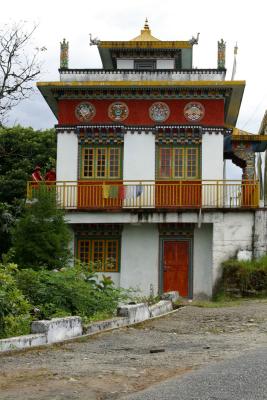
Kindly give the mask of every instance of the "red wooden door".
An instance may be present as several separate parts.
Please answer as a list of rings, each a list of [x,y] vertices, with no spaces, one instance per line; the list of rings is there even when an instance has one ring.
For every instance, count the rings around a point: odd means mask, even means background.
[[[178,291],[181,296],[186,297],[188,296],[189,292],[189,241],[185,241],[165,240],[163,248],[163,292],[172,291]]]

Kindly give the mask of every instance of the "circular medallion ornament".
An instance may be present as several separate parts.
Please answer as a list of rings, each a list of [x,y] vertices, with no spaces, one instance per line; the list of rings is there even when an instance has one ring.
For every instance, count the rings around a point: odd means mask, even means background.
[[[88,102],[83,102],[79,104],[78,104],[75,109],[75,114],[78,120],[82,122],[87,122],[89,121],[95,116],[96,112],[94,105]]]
[[[170,114],[170,110],[167,104],[163,102],[156,102],[152,104],[149,109],[149,115],[152,120],[156,122],[163,122],[168,119],[168,118]]]
[[[184,115],[187,120],[193,122],[197,122],[201,120],[204,117],[205,113],[205,109],[203,105],[201,103],[197,102],[190,102],[189,104],[188,102],[184,108]]]
[[[129,113],[129,111],[128,107],[125,103],[121,102],[115,102],[111,104],[110,105],[108,109],[108,114],[109,118],[113,120],[113,121],[120,122],[124,120],[128,117]]]

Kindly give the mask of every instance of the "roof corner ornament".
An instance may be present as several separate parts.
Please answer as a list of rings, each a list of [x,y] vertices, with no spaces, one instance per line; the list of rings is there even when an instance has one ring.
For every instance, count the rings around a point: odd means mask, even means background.
[[[197,37],[192,36],[192,37],[189,41],[189,42],[192,46],[196,44],[198,44],[199,38],[200,33],[197,33]]]
[[[225,58],[226,42],[222,39],[216,43],[218,43],[218,49],[217,64],[217,68],[220,69],[225,69]]]
[[[68,69],[69,55],[69,42],[66,42],[66,40],[64,37],[63,42],[60,42],[60,69]]]
[[[93,34],[89,33],[90,41],[90,46],[97,45],[99,45],[100,41],[97,37],[93,38],[92,39],[92,35]]]

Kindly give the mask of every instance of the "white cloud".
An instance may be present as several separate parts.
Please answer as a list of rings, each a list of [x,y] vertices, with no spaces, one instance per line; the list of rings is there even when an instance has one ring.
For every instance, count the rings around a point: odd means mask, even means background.
[[[233,59],[233,50],[236,40],[239,48],[236,79],[244,79],[248,81],[238,122],[238,126],[252,132],[257,132],[262,117],[267,105],[267,81],[266,74],[267,54],[265,50],[266,44],[266,26],[264,4],[263,0],[255,0],[251,2],[246,2],[242,0],[226,1],[219,3],[212,0],[192,0],[183,2],[176,0],[100,0],[96,1],[84,0],[78,0],[71,2],[64,0],[47,0],[43,2],[15,0],[1,4],[0,22],[5,22],[23,20],[40,23],[35,36],[35,43],[40,46],[45,45],[48,49],[45,55],[44,69],[41,80],[58,80],[57,70],[59,65],[59,42],[65,37],[70,43],[70,66],[74,68],[86,68],[101,67],[100,60],[96,47],[89,47],[89,32],[103,40],[128,40],[138,35],[147,16],[153,35],[163,40],[186,40],[200,32],[200,38],[199,45],[194,47],[194,66],[200,68],[216,68],[217,56],[217,41],[223,38],[227,43],[227,56],[228,78],[230,77]],[[10,124],[15,122],[39,128],[51,127],[55,122],[53,115],[40,95],[35,95],[31,100],[21,103],[12,113],[10,117]]]

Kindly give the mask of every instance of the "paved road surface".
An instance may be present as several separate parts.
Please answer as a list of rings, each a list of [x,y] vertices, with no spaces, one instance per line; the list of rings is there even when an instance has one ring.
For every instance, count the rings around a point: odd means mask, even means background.
[[[0,400],[120,400],[124,397],[131,399],[204,400],[251,400],[266,399],[264,378],[267,378],[266,363],[266,352],[257,350],[267,348],[267,300],[245,301],[240,305],[218,308],[203,308],[186,306],[169,315],[134,326],[60,344],[7,354],[0,354]],[[254,377],[250,370],[257,371]],[[245,391],[243,398],[240,390]],[[160,349],[165,351],[154,353]]]
[[[182,377],[177,379],[173,379],[163,382],[135,395],[128,396],[122,398],[129,400],[263,400],[267,399],[267,347],[254,351],[250,351],[245,355],[206,367],[195,372],[187,374]]]

